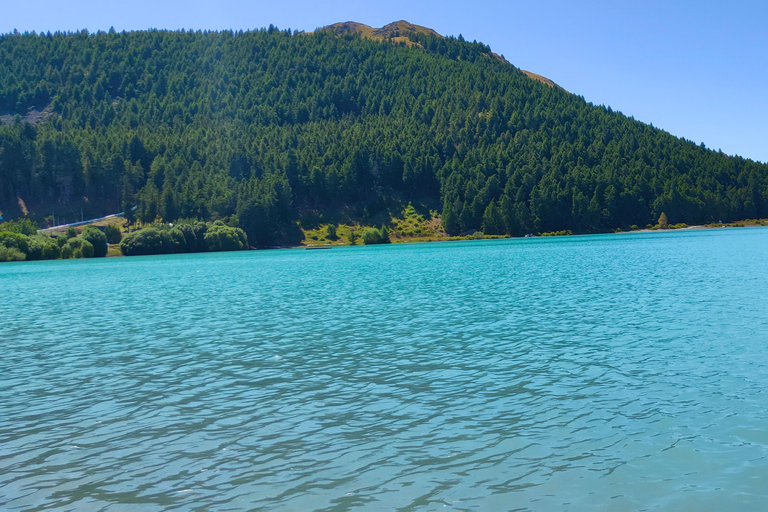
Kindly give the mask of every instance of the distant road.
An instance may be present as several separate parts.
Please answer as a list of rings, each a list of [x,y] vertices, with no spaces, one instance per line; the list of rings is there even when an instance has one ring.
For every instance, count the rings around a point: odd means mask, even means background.
[[[119,213],[113,214],[98,218],[91,219],[73,223],[59,225],[48,228],[43,229],[42,231],[47,232],[55,231],[70,228],[68,227],[73,227],[91,224],[97,222],[124,216],[124,211]],[[138,207],[134,206],[131,210],[134,211]]]

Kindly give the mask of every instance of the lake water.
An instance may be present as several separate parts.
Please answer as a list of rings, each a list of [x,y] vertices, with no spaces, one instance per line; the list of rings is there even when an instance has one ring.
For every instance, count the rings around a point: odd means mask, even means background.
[[[0,509],[9,511],[310,510],[670,510],[683,511],[764,510],[768,503],[768,228],[339,248],[325,251],[292,250],[0,264]]]

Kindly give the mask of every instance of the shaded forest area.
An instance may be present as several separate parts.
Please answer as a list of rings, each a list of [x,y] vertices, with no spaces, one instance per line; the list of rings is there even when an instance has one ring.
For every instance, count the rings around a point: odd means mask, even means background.
[[[0,205],[7,218],[21,215],[20,203],[39,221],[52,214],[97,216],[138,206],[135,215],[142,222],[191,218],[208,221],[224,219],[244,229],[252,246],[295,242],[301,235],[296,222],[307,212],[341,212],[363,223],[410,202],[442,213],[442,222],[449,234],[483,229],[489,235],[568,230],[583,233],[653,223],[663,211],[672,223],[698,223],[768,217],[768,166],[706,149],[552,86],[537,82],[492,54],[487,45],[425,33],[408,34],[411,44],[378,41],[321,30],[310,35],[272,28],[256,31],[11,34],[0,37]]]

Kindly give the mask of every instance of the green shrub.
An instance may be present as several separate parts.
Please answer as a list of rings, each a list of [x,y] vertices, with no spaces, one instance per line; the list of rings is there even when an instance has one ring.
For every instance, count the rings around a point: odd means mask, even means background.
[[[175,248],[167,231],[162,231],[153,227],[149,227],[129,234],[124,237],[120,244],[121,253],[127,256],[143,255],[166,254],[173,252]]]
[[[60,250],[60,257],[63,259],[69,259],[73,257],[73,251],[72,247],[68,245],[64,245]]]
[[[247,235],[243,229],[237,228],[236,231],[237,235],[239,239],[243,245],[243,249],[247,249],[250,247],[248,241]]]
[[[36,223],[33,221],[27,218],[16,221],[11,221],[3,223],[0,223],[0,232],[4,232],[6,231],[13,232],[29,236],[36,234],[38,228]]]
[[[60,249],[58,245],[52,240],[53,243],[46,243],[43,248],[42,259],[47,260],[58,259],[60,256]]]
[[[181,253],[188,252],[186,239],[183,232],[175,227],[166,232],[172,247],[170,252],[177,253]]]
[[[381,234],[379,230],[375,228],[365,228],[362,232],[362,239],[364,244],[367,245],[379,244],[382,243],[381,238]]]
[[[77,235],[77,233],[74,227],[69,227],[66,232],[66,238],[68,239],[75,238]]]
[[[120,247],[122,254],[127,256],[212,251],[226,251],[248,249],[248,243],[247,238],[243,229],[230,227],[220,221],[211,224],[184,220],[170,229],[163,227],[149,227],[126,235],[120,242]]]
[[[122,239],[122,234],[120,230],[116,225],[110,224],[105,227],[104,233],[107,238],[108,244],[119,244]]]
[[[59,248],[62,248],[66,243],[68,239],[65,235],[58,235],[55,240]]]
[[[15,247],[0,246],[0,262],[23,261],[26,257],[26,255]]]
[[[48,236],[44,235],[36,235],[29,238],[29,249],[27,255],[27,260],[44,260],[57,259],[60,255],[60,249],[55,240]]]
[[[389,229],[384,225],[380,230],[372,227],[364,229],[362,233],[362,240],[365,245],[382,244],[390,242]]]
[[[3,246],[7,248],[14,248],[25,254],[28,252],[29,242],[28,237],[22,234],[14,232],[4,231],[6,232],[0,232],[0,246]]]
[[[77,258],[89,258],[94,256],[94,246],[88,241],[82,238],[77,237],[69,239],[64,247],[68,247],[72,252],[72,257]],[[63,247],[62,252],[63,254]]]
[[[204,238],[208,228],[208,224],[194,220],[183,220],[176,222],[173,229],[177,229],[183,233],[185,240],[185,246],[182,252],[202,252],[206,250]]]
[[[336,226],[332,224],[328,224],[326,238],[330,240],[337,240],[338,238],[336,230]]]
[[[181,233],[184,239],[184,243],[181,252],[197,252],[198,244],[197,236],[193,225],[186,224],[186,225],[175,226],[173,229]]]
[[[242,229],[219,225],[214,224],[206,233],[204,239],[207,247],[209,251],[231,251],[248,249],[247,238]]]
[[[108,243],[107,236],[99,229],[93,226],[87,226],[83,231],[81,235],[82,239],[88,241],[93,246],[94,252],[93,257],[102,257],[106,256],[108,248]]]

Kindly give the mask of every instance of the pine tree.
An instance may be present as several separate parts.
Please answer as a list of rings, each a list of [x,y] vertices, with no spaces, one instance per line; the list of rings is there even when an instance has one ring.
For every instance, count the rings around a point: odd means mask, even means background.
[[[446,200],[444,203],[441,222],[446,232],[450,235],[457,235],[460,231],[460,222],[452,201]]]
[[[658,225],[660,229],[668,229],[669,226],[668,221],[666,214],[662,212],[658,220]]]
[[[500,210],[494,201],[492,201],[485,210],[483,216],[482,227],[484,234],[497,235],[501,235],[505,233],[505,224]]]

